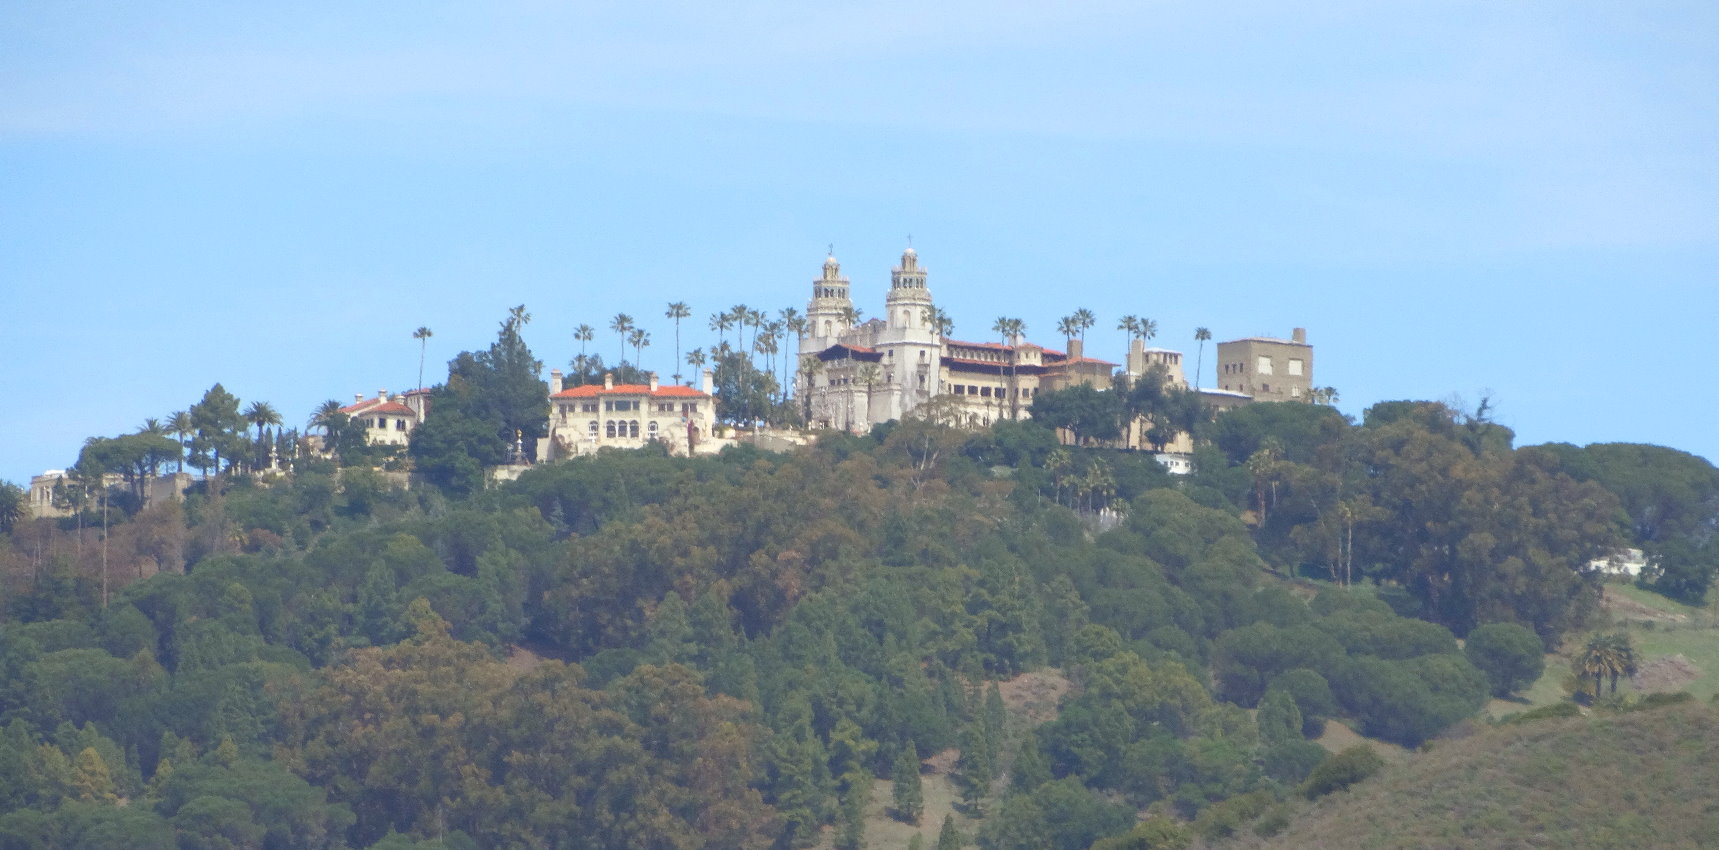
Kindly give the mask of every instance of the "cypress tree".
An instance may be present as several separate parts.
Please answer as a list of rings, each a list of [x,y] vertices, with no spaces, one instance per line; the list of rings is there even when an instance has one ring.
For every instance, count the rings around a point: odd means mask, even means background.
[[[960,850],[963,843],[963,836],[956,827],[952,814],[946,816],[940,831],[937,843],[936,850]]]
[[[910,740],[895,761],[892,774],[894,811],[897,818],[909,824],[917,824],[923,812],[923,791],[921,781],[921,763],[914,745]]]

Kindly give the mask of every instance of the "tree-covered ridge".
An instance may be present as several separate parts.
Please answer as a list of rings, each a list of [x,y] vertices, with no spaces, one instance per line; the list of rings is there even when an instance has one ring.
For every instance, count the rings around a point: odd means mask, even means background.
[[[1449,628],[1396,611],[1420,613],[1465,629],[1475,621],[1516,620],[1547,636],[1582,618],[1588,578],[1567,566],[1610,540],[1615,505],[1551,511],[1610,495],[1567,478],[1536,454],[1487,443],[1436,408],[1357,427],[1314,407],[1226,417],[1196,476],[1177,481],[1146,456],[1059,446],[1042,425],[1010,422],[974,435],[915,420],[786,456],[739,448],[710,459],[615,452],[537,468],[504,488],[451,498],[432,488],[403,493],[365,470],[307,471],[269,485],[234,476],[119,525],[108,556],[129,566],[151,545],[169,570],[138,582],[120,571],[108,606],[77,562],[75,528],[11,534],[0,704],[12,771],[0,833],[31,846],[101,846],[98,834],[148,834],[189,846],[216,834],[289,846],[392,846],[449,835],[484,846],[557,846],[573,836],[603,836],[600,846],[748,847],[812,841],[827,827],[847,845],[859,841],[858,802],[908,760],[959,748],[954,777],[985,847],[1025,846],[1017,836],[1054,835],[1071,848],[1127,828],[1141,806],[1192,818],[1219,800],[1295,786],[1324,754],[1303,737],[1340,715],[1374,735],[1414,745],[1474,711],[1498,687],[1513,655],[1463,655]],[[1324,486],[1390,507],[1357,522],[1353,582],[1381,581],[1379,594],[1334,583],[1312,596],[1280,578],[1318,549]],[[1054,721],[1027,731],[1000,720],[989,682],[1050,665],[1076,682]],[[1500,504],[1532,523],[1454,565],[1435,556],[1441,541],[1493,533]],[[1471,578],[1524,551],[1545,568],[1513,570],[1507,582]],[[1120,525],[1098,532],[1100,502],[1120,511]],[[1423,526],[1433,509],[1448,511],[1442,538]],[[1457,509],[1478,488],[1493,511]]]

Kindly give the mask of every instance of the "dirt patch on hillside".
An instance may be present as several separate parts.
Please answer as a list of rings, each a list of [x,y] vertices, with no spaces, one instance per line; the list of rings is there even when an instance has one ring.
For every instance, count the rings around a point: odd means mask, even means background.
[[[1605,589],[1602,596],[1602,607],[1617,620],[1644,620],[1669,623],[1683,623],[1689,620],[1686,615],[1654,608]]]
[[[1035,726],[1056,719],[1060,700],[1071,690],[1071,683],[1059,670],[1048,668],[1023,674],[999,683],[999,692],[1007,710],[1016,721],[1027,726]]]
[[[958,748],[948,748],[922,760],[922,774],[937,776],[950,775],[961,754]]]
[[[1682,689],[1701,675],[1701,669],[1681,653],[1652,659],[1639,665],[1636,673],[1630,681],[1639,692],[1674,692]]]
[[[543,658],[531,650],[519,645],[511,645],[506,662],[509,668],[519,672],[528,672],[542,663]]]

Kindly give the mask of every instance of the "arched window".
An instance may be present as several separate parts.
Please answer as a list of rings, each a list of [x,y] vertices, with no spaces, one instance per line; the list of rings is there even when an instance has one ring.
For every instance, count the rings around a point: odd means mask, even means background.
[[[613,419],[606,422],[606,437],[616,437],[616,423]]]
[[[829,320],[825,320],[823,327],[823,336],[829,336],[832,332],[832,322]]]
[[[639,423],[637,420],[633,420],[629,423],[630,427],[630,436],[635,438],[639,436]]]
[[[648,436],[652,438],[657,438],[659,427],[657,421],[648,422]]]
[[[595,437],[599,434],[599,423],[595,420],[591,420],[588,425],[588,432],[590,436]]]

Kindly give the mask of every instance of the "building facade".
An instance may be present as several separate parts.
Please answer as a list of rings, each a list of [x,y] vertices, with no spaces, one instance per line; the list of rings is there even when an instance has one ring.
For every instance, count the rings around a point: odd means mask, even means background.
[[[941,401],[936,411],[954,424],[983,426],[1005,418],[1025,418],[1037,393],[1082,383],[1108,388],[1116,364],[1084,357],[1076,339],[1066,353],[1016,338],[1005,342],[964,342],[944,335],[928,281],[928,270],[920,265],[916,251],[908,247],[893,270],[882,316],[859,323],[849,284],[833,255],[826,259],[807,308],[808,330],[801,340],[795,386],[812,426],[864,431],[877,424],[904,417],[932,401]]]
[[[594,453],[604,447],[641,448],[654,440],[666,445],[671,453],[685,455],[700,451],[701,444],[708,443],[716,420],[711,370],[703,371],[703,390],[688,386],[660,384],[654,372],[648,385],[615,384],[612,375],[606,375],[602,385],[591,384],[562,389],[562,372],[551,371],[549,403],[550,409],[548,436],[539,444],[539,463]]]
[[[1305,328],[1294,328],[1290,339],[1251,337],[1219,343],[1217,347],[1218,385],[1224,391],[1244,394],[1254,401],[1312,401],[1313,348],[1307,342]]]
[[[385,388],[374,398],[367,398],[361,393],[355,394],[355,403],[340,408],[340,412],[364,425],[366,440],[369,444],[405,446],[409,443],[410,434],[424,419],[429,401],[429,389],[419,389],[391,396]]]

